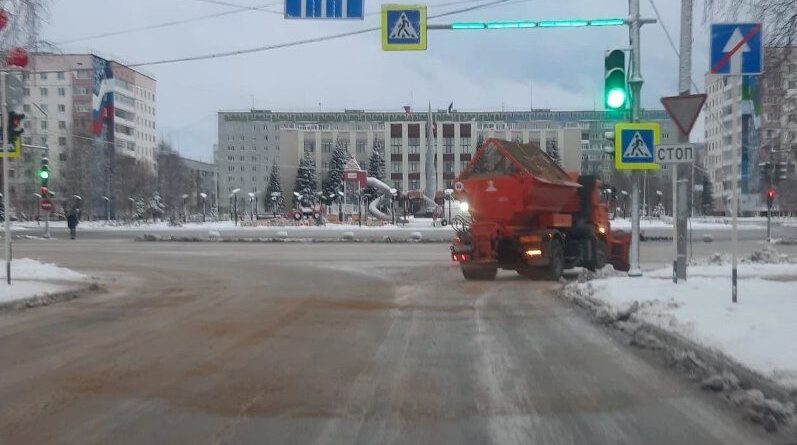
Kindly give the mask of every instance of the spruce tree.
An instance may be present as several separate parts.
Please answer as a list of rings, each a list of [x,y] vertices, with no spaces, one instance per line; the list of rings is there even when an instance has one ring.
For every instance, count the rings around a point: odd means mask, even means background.
[[[385,178],[385,161],[382,144],[377,140],[375,140],[370,157],[369,156],[367,173],[369,177],[373,177],[383,182]],[[370,201],[377,197],[378,193],[374,187],[368,186],[364,192],[368,197]]]
[[[336,145],[335,149],[330,160],[329,167],[326,178],[322,185],[322,189],[325,202],[329,203],[330,199],[329,196],[337,195],[338,190],[343,190],[343,176],[346,163],[349,159],[350,155],[345,144],[339,141]]]
[[[315,162],[309,153],[305,153],[304,157],[300,162],[297,172],[296,183],[295,181],[294,191],[302,195],[301,205],[308,205],[313,201],[315,193],[317,189]],[[298,201],[294,195],[294,202]]]
[[[282,196],[283,192],[281,185],[279,165],[275,162],[274,162],[271,169],[269,181],[266,191],[265,197],[266,203],[272,210],[272,212],[282,212],[283,202]],[[281,194],[275,202],[272,198],[272,193],[277,193]]]

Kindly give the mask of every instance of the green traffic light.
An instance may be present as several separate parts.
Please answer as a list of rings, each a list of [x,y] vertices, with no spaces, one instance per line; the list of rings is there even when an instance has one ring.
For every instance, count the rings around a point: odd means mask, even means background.
[[[611,89],[607,94],[606,102],[608,106],[613,109],[619,108],[623,106],[626,100],[626,93],[624,89],[617,88],[615,89]]]
[[[42,179],[49,179],[49,172],[45,171],[40,171],[39,173],[39,177]]]

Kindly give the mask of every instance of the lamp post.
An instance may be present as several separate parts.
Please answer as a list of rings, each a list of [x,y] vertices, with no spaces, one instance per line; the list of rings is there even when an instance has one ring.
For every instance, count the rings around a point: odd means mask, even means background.
[[[188,194],[182,194],[183,217],[183,222],[187,224],[187,200],[189,196]]]
[[[623,197],[623,218],[627,218],[627,206],[628,192],[625,190],[621,190],[621,194]]]
[[[230,199],[233,200],[233,215],[235,222],[236,227],[238,223],[238,214],[237,199],[237,195],[240,191],[240,188],[233,189],[230,195]]]
[[[275,219],[277,217],[277,213],[278,201],[281,197],[281,193],[277,192],[272,192],[271,194],[272,208],[273,214]]]
[[[202,200],[202,223],[206,222],[206,204],[207,194],[203,192],[199,194]]]
[[[660,204],[663,196],[663,192],[660,190],[656,190],[657,200],[656,207],[659,207]],[[661,216],[663,215],[658,215]],[[654,209],[655,211],[655,208]]]
[[[105,203],[106,217],[106,221],[108,221],[111,219],[110,210],[110,201],[109,197],[105,196],[102,196],[102,200],[103,199]]]
[[[82,197],[74,193],[73,198],[75,200],[77,215],[78,220],[80,220],[81,214],[81,210]]]
[[[343,200],[346,194],[342,191],[338,190],[338,197],[339,219],[339,223],[343,225],[344,219],[343,204]]]
[[[33,192],[33,194],[37,199],[37,225],[40,225],[40,212],[41,202],[42,196],[38,193]]]
[[[248,194],[250,202],[250,220],[254,222],[254,205],[256,198],[256,194],[253,192],[248,192]]]
[[[135,199],[132,197],[128,197],[128,199],[130,202],[130,217],[131,221],[133,220],[134,216],[134,211]]]
[[[450,224],[451,222],[451,209],[453,197],[453,189],[445,189],[444,194],[445,192],[446,199],[448,202],[448,216],[447,223]]]

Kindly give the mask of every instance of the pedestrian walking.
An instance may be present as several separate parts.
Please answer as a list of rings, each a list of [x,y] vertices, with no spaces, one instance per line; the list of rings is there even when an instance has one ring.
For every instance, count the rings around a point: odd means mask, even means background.
[[[79,220],[78,216],[76,211],[73,210],[68,213],[67,219],[67,223],[70,233],[70,239],[76,239],[76,228],[78,224]]]

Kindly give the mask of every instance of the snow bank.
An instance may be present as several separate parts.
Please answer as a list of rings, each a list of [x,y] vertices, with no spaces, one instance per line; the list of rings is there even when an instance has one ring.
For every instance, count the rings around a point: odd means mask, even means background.
[[[621,315],[628,319],[645,322],[721,352],[739,363],[788,388],[797,389],[797,348],[793,345],[797,334],[797,294],[794,290],[797,279],[797,264],[740,264],[739,299],[737,304],[731,303],[730,268],[724,265],[704,265],[690,268],[688,281],[672,284],[670,268],[658,270],[639,278],[620,277],[616,276],[568,285],[570,296],[579,295],[591,305],[602,305],[607,317],[616,319]],[[777,281],[765,277],[780,277]],[[791,281],[780,281],[788,276]]]
[[[714,218],[710,219],[700,218],[692,218],[690,222],[692,230],[732,230],[731,219],[724,219]],[[641,219],[640,224],[641,230],[650,229],[668,229],[672,230],[672,223],[671,218],[664,218],[662,219]],[[740,218],[737,226],[738,230],[757,230],[762,229],[766,227],[760,224],[761,221],[755,218]],[[617,229],[631,231],[631,219],[618,219],[611,221],[611,229]]]
[[[52,264],[40,262],[29,258],[21,258],[12,261],[12,283],[10,287],[6,282],[6,278],[4,272],[0,284],[0,304],[22,299],[73,290],[89,281],[89,277],[75,271]]]

